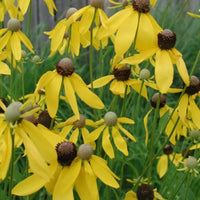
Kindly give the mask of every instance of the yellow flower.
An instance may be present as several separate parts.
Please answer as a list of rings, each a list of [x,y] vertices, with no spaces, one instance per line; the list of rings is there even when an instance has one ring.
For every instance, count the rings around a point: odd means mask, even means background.
[[[4,112],[0,114],[0,124],[1,128],[0,137],[4,144],[5,145],[3,149],[0,166],[0,180],[3,180],[6,176],[9,167],[12,151],[11,152],[12,146],[12,137],[15,137],[15,147],[19,147],[23,142],[29,163],[34,173],[38,174],[38,166],[41,170],[41,175],[44,179],[48,180],[48,174],[51,171],[47,168],[47,164],[38,151],[35,145],[42,142],[46,149],[49,146],[45,137],[40,135],[40,131],[30,122],[24,119],[24,118],[33,114],[38,111],[38,108],[32,109],[32,106],[26,104],[22,104],[19,102],[12,102],[7,108],[0,100],[0,105]]]
[[[98,96],[89,90],[87,86],[78,74],[77,74],[73,71],[75,70],[72,62],[71,59],[67,58],[63,58],[58,62],[56,66],[56,70],[52,71],[49,71],[42,75],[42,76],[38,82],[38,86],[37,87],[39,90],[45,88],[46,102],[48,111],[51,117],[54,118],[57,112],[58,108],[60,92],[63,83],[65,92],[65,96],[73,111],[77,118],[78,120],[79,116],[79,112],[76,99],[75,92],[80,98],[80,99],[93,108],[102,109],[104,108],[104,105]]]
[[[113,15],[109,18],[105,24],[105,27],[101,29],[101,30],[98,34],[98,38],[101,39],[105,37],[107,37],[115,33],[116,33],[116,35],[114,41],[114,45],[116,56],[114,57],[122,57],[126,53],[133,43],[135,37],[138,24],[138,20],[140,20],[139,22],[139,26],[137,34],[136,48],[140,47],[141,48],[147,49],[151,48],[154,42],[156,42],[156,33],[160,28],[156,21],[154,19],[149,13],[149,8],[148,3],[141,6],[140,4],[138,7],[139,1],[133,1],[132,6],[128,6]]]
[[[18,5],[23,15],[25,15],[29,6],[30,2],[30,0],[18,0]],[[48,8],[49,12],[53,17],[54,15],[54,10],[57,11],[55,4],[53,0],[44,0],[44,1],[46,4]]]
[[[64,122],[58,123],[56,127],[59,128],[63,127],[63,128],[59,135],[64,138],[68,137],[70,135],[69,140],[70,141],[76,144],[78,140],[79,134],[81,134],[83,138],[84,143],[89,143],[88,139],[89,133],[89,132],[86,126],[95,127],[96,127],[95,122],[91,121],[93,120],[86,119],[84,115],[80,114],[80,118],[78,121],[76,116],[73,116],[69,118]],[[95,144],[94,143],[90,144],[94,147]],[[70,134],[70,132],[72,132],[71,135]]]
[[[118,150],[122,152],[123,154],[127,156],[128,154],[127,144],[125,140],[121,135],[120,132],[124,133],[125,137],[126,136],[133,141],[136,142],[136,140],[132,134],[128,132],[125,128],[122,127],[121,123],[124,124],[134,124],[134,121],[128,118],[124,117],[119,117],[119,119],[115,113],[110,111],[105,114],[104,119],[101,119],[95,123],[99,126],[95,130],[90,133],[89,138],[88,136],[89,141],[93,141],[97,140],[100,136],[101,132],[102,134],[102,146],[105,152],[111,159],[114,158],[114,152],[110,139],[110,132],[111,132],[114,143]]]
[[[177,153],[175,153],[174,154],[173,149],[171,145],[166,145],[163,149],[164,154],[163,155],[159,157],[159,160],[157,164],[157,172],[160,178],[161,178],[166,174],[168,167],[168,163],[170,159],[176,167],[177,166],[178,166],[180,162],[182,159],[182,155]]]
[[[142,85],[142,81],[138,79],[132,79],[130,78],[131,70],[129,66],[124,65],[124,66],[118,68],[114,68],[113,73],[115,75],[109,75],[102,77],[98,79],[93,82],[93,88],[99,88],[111,82],[110,87],[111,92],[115,95],[120,95],[123,99],[125,94],[126,88],[127,86],[127,94],[130,93],[130,86],[137,92],[139,93],[141,89]],[[141,95],[147,99],[148,99],[147,94],[147,90],[145,86],[146,85],[144,85],[141,92]],[[91,87],[91,84],[88,86]]]
[[[140,53],[130,57],[124,59],[121,63],[122,64],[128,64],[126,63],[133,65],[141,63],[141,62],[150,58],[153,57],[155,60],[153,64],[155,68],[155,77],[156,83],[158,88],[161,93],[167,93],[167,92],[169,88],[172,84],[174,76],[174,73],[173,64],[176,64],[177,69],[182,79],[187,86],[189,86],[189,77],[187,69],[184,61],[180,52],[174,48],[174,47],[176,40],[176,34],[170,30],[166,29],[162,31],[160,30],[158,34],[158,39],[153,41],[149,47],[150,48],[143,49],[143,48],[139,49]],[[141,42],[143,42],[142,39]]]
[[[23,196],[28,195],[38,190],[42,187],[45,186],[48,192],[53,195],[53,200],[60,200],[73,199],[73,188],[75,188],[81,200],[90,200],[99,199],[99,195],[98,190],[96,179],[98,178],[105,184],[111,187],[115,188],[119,188],[119,185],[115,179],[118,178],[108,167],[105,160],[93,154],[92,147],[88,144],[82,144],[79,148],[77,153],[76,147],[73,143],[64,141],[65,142],[58,143],[56,146],[57,157],[49,168],[51,168],[54,173],[49,175],[51,179],[48,181],[44,180],[41,176],[34,174],[19,183],[13,188],[12,193],[16,195]]]
[[[33,53],[34,53],[32,44],[31,43],[24,33],[20,31],[20,26],[21,28],[20,22],[18,19],[12,18],[8,21],[7,26],[7,28],[4,28],[0,30],[0,37],[1,35],[0,42],[0,52],[6,46],[7,46],[9,50],[10,48],[14,57],[17,61],[21,59],[21,42]]]

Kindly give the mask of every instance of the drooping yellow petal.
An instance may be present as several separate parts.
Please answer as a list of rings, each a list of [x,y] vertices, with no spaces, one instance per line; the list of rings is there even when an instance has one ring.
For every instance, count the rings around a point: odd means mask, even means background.
[[[6,63],[0,61],[0,74],[10,75],[11,73],[10,69]]]
[[[75,187],[77,192],[78,193],[81,200],[98,200],[99,198],[98,190],[96,181],[96,177],[93,172],[90,165],[89,165],[88,161],[84,161],[84,163],[82,167],[79,175],[75,183]]]
[[[61,86],[62,80],[62,76],[58,74],[56,74],[52,80],[51,78],[51,80],[45,88],[46,100],[47,107],[49,114],[52,118],[54,118],[57,112],[58,108],[59,101],[59,97]]]
[[[58,200],[66,200],[66,196],[67,196],[70,189],[73,188],[75,182],[79,174],[81,169],[81,165],[82,161],[77,159],[75,159],[68,168],[68,166],[67,166],[63,168],[58,178],[54,188],[53,195],[53,199]]]
[[[7,45],[10,38],[12,34],[11,30],[10,32],[9,30],[4,36],[0,38],[0,50],[1,50]]]
[[[173,81],[174,73],[173,65],[170,57],[168,51],[164,50],[158,50],[156,54],[156,58],[155,75],[156,83],[161,93],[167,93],[167,92],[171,85]]]
[[[112,129],[112,134],[113,140],[117,148],[118,149],[126,156],[128,156],[128,151],[126,142],[122,136],[121,135],[117,128],[113,126]]]
[[[74,126],[72,125],[68,125],[66,126],[65,126],[59,134],[61,137],[66,138],[70,132],[71,130]]]
[[[23,32],[19,31],[20,32],[16,32],[16,33],[18,37],[27,48],[33,53],[34,53],[32,44],[28,38]]]
[[[114,158],[114,152],[110,139],[109,127],[106,127],[104,131],[103,130],[102,142],[102,146],[107,155],[112,159]]]
[[[120,123],[129,124],[134,124],[135,122],[131,119],[124,117],[120,117],[116,120]]]
[[[37,87],[38,91],[39,89],[43,89],[47,84],[48,86],[48,84],[57,74],[57,72],[53,71],[47,71],[46,73],[41,76],[38,82]]]
[[[70,186],[68,190],[62,191],[64,193],[57,193],[61,191],[55,191],[54,189],[53,195],[53,199],[56,200],[67,200],[65,199],[70,200],[74,200],[73,191],[73,186],[74,185]]]
[[[99,88],[109,83],[114,77],[114,75],[108,75],[97,79],[94,81],[93,82],[93,88]],[[90,84],[87,86],[91,88],[91,84]]]
[[[161,178],[166,174],[168,167],[168,156],[164,154],[165,155],[162,155],[159,159],[157,166],[157,172],[160,178]]]
[[[64,78],[64,82],[65,96],[66,96],[69,103],[75,115],[78,119],[80,117],[77,103],[75,95],[74,89],[70,80],[72,80],[67,77]]]
[[[7,28],[4,28],[0,29],[0,36],[2,36],[7,30]]]
[[[119,124],[121,123],[117,123],[117,127],[129,138],[133,141],[136,142],[136,140],[134,136],[128,131]]]
[[[12,52],[14,57],[17,61],[21,59],[21,43],[19,38],[17,34],[15,33],[17,32],[13,32],[13,33],[10,39],[10,43]]]
[[[200,18],[200,15],[199,14],[195,14],[190,12],[187,12],[187,14],[195,18]]]
[[[119,185],[115,179],[112,171],[109,169],[104,160],[97,156],[93,155],[92,156],[90,160],[91,167],[95,175],[103,182],[107,185],[108,185],[115,188],[119,188]]]
[[[103,125],[99,127],[93,131],[92,131],[88,137],[88,140],[91,142],[95,141],[98,137],[99,138],[100,135],[104,129],[106,125]]]
[[[187,112],[188,102],[188,94],[184,94],[180,100],[178,107],[178,109],[179,115],[182,121],[185,121],[186,116]]]
[[[89,90],[87,86],[83,81],[77,74],[73,73],[70,78],[71,81],[76,92],[82,101],[86,102],[85,103],[93,108],[102,109],[104,108],[104,105],[100,98],[94,93],[90,90]]]
[[[110,89],[113,94],[118,95],[119,95],[123,98],[125,94],[125,90],[126,92],[128,93],[126,94],[130,93],[130,87],[127,85],[126,85],[124,81],[119,81],[114,79],[111,83],[110,85]],[[126,88],[127,86],[127,92],[126,90]]]
[[[35,174],[34,174],[30,176],[17,184],[12,190],[12,194],[20,196],[24,196],[29,195],[36,192],[44,186],[47,181],[41,177]]]
[[[137,198],[136,193],[132,191],[128,191],[125,196],[125,199],[123,200],[137,200]]]
[[[6,127],[9,125],[7,123],[2,120],[4,119],[0,119],[0,138],[1,136],[6,129]]]
[[[71,51],[77,56],[79,55],[80,43],[80,37],[79,28],[79,24],[78,22],[74,22],[71,27],[71,36],[70,43]]]
[[[192,119],[195,124],[198,128],[199,130],[200,128],[200,119],[199,121],[200,112],[199,108],[196,104],[194,100],[191,98],[190,97],[189,103],[190,109],[190,113],[192,117]]]
[[[69,140],[70,141],[76,144],[78,139],[79,134],[79,130],[77,127],[72,133]]]

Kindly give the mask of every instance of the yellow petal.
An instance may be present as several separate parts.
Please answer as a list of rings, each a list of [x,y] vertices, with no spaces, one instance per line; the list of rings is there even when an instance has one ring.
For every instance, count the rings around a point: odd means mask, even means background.
[[[53,71],[47,71],[46,73],[41,76],[38,82],[37,89],[40,90],[38,89],[43,89],[43,86],[44,88],[47,84],[48,86],[48,84],[57,74],[57,72]]]
[[[124,128],[119,124],[121,123],[117,123],[118,128],[129,138],[133,141],[136,142],[136,141],[135,137]]]
[[[136,193],[132,191],[128,191],[125,196],[125,199],[123,200],[137,200],[137,198]]]
[[[65,199],[70,200],[74,200],[73,191],[73,186],[70,186],[70,188],[68,190],[60,192],[61,191],[54,191],[53,195],[53,199],[56,200],[67,200]]]
[[[182,121],[185,121],[186,115],[188,104],[188,94],[184,94],[181,98],[179,103],[178,108],[179,115]]]
[[[11,30],[10,32],[9,30],[4,36],[0,38],[0,50],[1,50],[7,45],[10,38],[12,34]]]
[[[49,114],[52,118],[54,118],[56,114],[58,109],[59,99],[60,92],[62,80],[62,76],[58,74],[56,74],[52,80],[51,78],[51,80],[45,88],[46,100],[47,107]]]
[[[118,149],[126,156],[128,156],[128,151],[126,142],[119,132],[117,128],[116,127],[112,127],[112,134],[113,140],[117,148]]]
[[[0,61],[0,74],[10,75],[11,73],[10,69],[7,64]]]
[[[12,194],[20,196],[24,196],[29,195],[36,192],[44,186],[47,181],[41,177],[35,174],[33,175],[32,175],[20,182],[12,189]]]
[[[166,174],[168,167],[168,156],[166,155],[162,155],[159,159],[157,166],[157,172],[160,178],[161,178]]]
[[[17,32],[13,32],[13,33],[10,40],[11,48],[13,55],[16,60],[20,60],[21,58],[21,43],[19,38],[17,34],[15,33]]]
[[[198,14],[196,14],[189,12],[186,13],[191,16],[196,18],[200,18],[200,15]]]
[[[74,126],[72,125],[69,125],[65,126],[62,130],[59,135],[64,138],[66,138],[70,132],[71,130]]]
[[[124,117],[119,117],[117,120],[118,122],[126,124],[134,124],[135,122],[131,119]]]
[[[75,159],[68,168],[68,166],[67,166],[63,168],[59,176],[55,185],[55,187],[53,193],[53,199],[60,200],[66,200],[66,196],[68,192],[71,188],[73,188],[74,183],[76,180],[80,172],[81,168],[81,160]]]
[[[99,137],[101,133],[104,129],[106,125],[103,125],[99,127],[93,131],[92,131],[88,137],[88,140],[91,142],[95,141],[98,137],[99,139]]]
[[[82,101],[86,102],[85,103],[93,108],[102,109],[104,108],[104,105],[100,98],[95,94],[91,91],[89,90],[87,86],[83,81],[78,75],[74,73],[70,78],[70,79],[72,82],[74,88],[76,92]]]
[[[196,104],[194,100],[193,100],[191,97],[189,102],[190,108],[189,107],[192,118],[193,121],[198,128],[199,130],[200,128],[200,119],[199,121],[200,112],[199,108]]]
[[[124,81],[119,81],[114,79],[111,83],[110,85],[110,89],[112,93],[116,95],[121,95],[119,96],[124,97],[126,89],[126,85]],[[127,88],[128,86],[127,91],[127,95],[130,91],[130,89],[128,85]]]
[[[76,56],[80,55],[79,54],[80,44],[80,39],[79,26],[78,22],[76,22],[72,24],[71,29],[71,37],[70,42],[72,53],[73,51]]]
[[[167,92],[171,85],[173,81],[174,73],[173,65],[170,57],[168,51],[164,50],[158,50],[156,54],[156,58],[155,75],[156,83],[161,93],[167,93]]]
[[[108,185],[115,188],[119,188],[119,185],[113,176],[113,172],[109,169],[104,160],[99,157],[98,157],[94,155],[93,154],[90,160],[90,163],[93,171],[96,176],[104,183],[107,185]]]
[[[103,130],[102,142],[102,146],[107,155],[112,159],[114,158],[114,151],[112,145],[110,141],[110,138],[109,127],[106,127],[104,131]]]
[[[78,139],[79,134],[79,130],[77,127],[72,133],[69,140],[70,141],[76,144]]]
[[[108,75],[97,79],[94,81],[93,82],[93,88],[99,88],[109,83],[114,77],[114,75]],[[90,84],[87,86],[91,88],[91,84]]]
[[[66,96],[69,103],[74,113],[78,118],[80,117],[77,103],[75,95],[74,89],[70,80],[68,77],[66,77],[64,78],[64,82],[65,96]]]
[[[79,195],[80,199],[83,200],[98,200],[99,198],[98,190],[96,181],[96,177],[93,172],[90,165],[89,165],[88,161],[84,161],[84,165],[82,167],[79,175],[75,183],[76,190]]]

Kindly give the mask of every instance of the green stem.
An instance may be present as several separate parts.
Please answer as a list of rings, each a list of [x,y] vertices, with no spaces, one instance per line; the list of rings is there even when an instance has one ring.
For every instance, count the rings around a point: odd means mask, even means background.
[[[73,25],[70,25],[69,30],[68,42],[66,48],[66,57],[68,57],[68,53],[71,39],[71,26]]]
[[[95,10],[91,26],[90,35],[90,55],[89,53],[90,57],[89,65],[90,73],[90,77],[91,87],[92,91],[94,91],[93,84],[93,30],[95,22],[96,15],[97,11],[97,8],[95,8]]]
[[[10,96],[12,101],[14,95],[13,94],[13,88],[14,90],[13,85],[14,74],[13,61],[13,55],[11,52],[11,65],[10,70],[11,68],[10,81]]]
[[[32,14],[32,0],[30,0],[29,11],[29,15],[28,22],[29,20],[28,29],[28,35],[27,33],[29,39],[30,37],[31,26]]]
[[[187,197],[190,186],[192,178],[192,174],[190,173],[188,173],[187,181],[186,186],[186,190],[184,200],[187,200]]]
[[[128,87],[130,86],[126,85],[125,90],[125,94],[124,95],[122,108],[120,116],[122,117],[125,113],[125,109],[126,105],[125,107],[126,103],[127,95]]]
[[[171,0],[168,0],[167,6],[166,7],[164,11],[164,13],[161,20],[162,22],[161,21],[161,26],[164,27],[164,25],[166,18],[169,7],[171,3]]]
[[[24,97],[25,93],[24,84],[24,63],[22,59],[21,64],[22,71],[21,74],[21,80],[22,84],[21,82],[22,86],[22,90],[23,104],[24,102]]]
[[[171,25],[170,24],[170,29],[172,29],[172,28],[176,22],[177,20],[180,16],[183,11],[183,10],[187,4],[189,0],[186,0],[183,5],[174,19]]]
[[[15,154],[15,150],[14,146],[15,140],[14,142],[15,138],[14,131],[12,127],[11,129],[11,141],[12,145],[11,149],[12,147],[11,152],[11,156],[10,171],[10,178],[9,189],[8,194],[9,200],[12,200],[12,194],[11,192],[13,187],[14,171],[14,166]]]
[[[118,96],[119,95],[114,95],[114,97],[112,101],[108,110],[113,111],[115,111],[115,107],[117,102]]]

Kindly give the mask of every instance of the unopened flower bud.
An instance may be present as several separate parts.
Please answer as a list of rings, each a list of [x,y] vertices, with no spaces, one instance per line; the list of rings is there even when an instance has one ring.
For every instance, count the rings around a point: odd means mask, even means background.
[[[72,75],[75,70],[72,60],[69,58],[64,58],[60,60],[56,65],[56,67],[57,73],[63,76],[68,76]]]
[[[27,57],[27,54],[25,50],[22,50],[21,53],[21,58],[24,59]]]
[[[72,7],[68,9],[66,15],[66,19],[69,19],[70,16],[74,14],[77,10],[76,8]]]
[[[89,160],[91,157],[93,153],[93,150],[91,145],[86,143],[87,144],[84,144],[80,145],[79,149],[78,150],[78,155],[81,159],[85,160]]]
[[[80,115],[80,119],[74,122],[73,125],[78,128],[83,128],[85,125],[85,116],[81,114]]]
[[[195,130],[191,130],[189,133],[191,139],[194,140],[199,140],[200,138],[200,130],[193,129]]]
[[[37,64],[38,63],[42,60],[41,59],[39,55],[34,55],[32,59],[33,63]]]
[[[106,113],[104,117],[104,121],[107,126],[115,126],[117,123],[117,116],[115,112],[110,111]]]
[[[13,31],[19,31],[21,27],[20,21],[18,19],[13,18],[9,19],[9,20],[7,24],[7,26],[8,30]]]
[[[20,119],[20,113],[21,115],[20,111],[20,107],[23,105],[19,102],[14,102],[12,103],[6,108],[5,113],[5,120],[8,122],[13,123]]]
[[[56,147],[57,157],[58,162],[63,166],[70,166],[70,165],[74,159],[76,157],[77,153],[76,145],[74,143],[70,142],[63,141],[65,142],[58,143]]]
[[[140,71],[140,76],[139,74],[140,78],[140,79],[144,80],[149,79],[150,75],[150,71],[147,69],[145,68]]]
[[[152,107],[156,108],[157,102],[159,97],[159,93],[155,93],[151,99],[151,101],[150,102]],[[166,99],[162,93],[160,97],[160,101],[159,108],[160,108],[164,107],[166,103]]]
[[[140,200],[153,200],[154,198],[154,192],[151,186],[147,184],[142,184],[142,185],[138,187],[136,195],[137,195],[137,199]]]
[[[96,8],[102,8],[104,3],[104,0],[91,0],[90,5]]]

